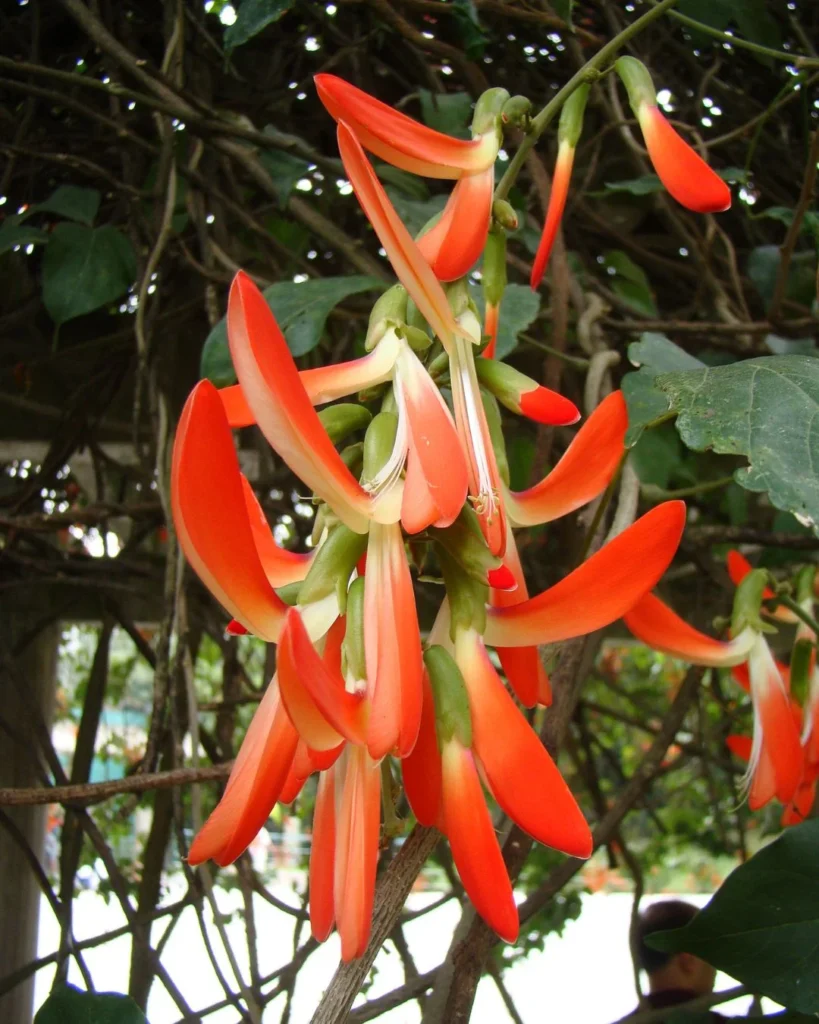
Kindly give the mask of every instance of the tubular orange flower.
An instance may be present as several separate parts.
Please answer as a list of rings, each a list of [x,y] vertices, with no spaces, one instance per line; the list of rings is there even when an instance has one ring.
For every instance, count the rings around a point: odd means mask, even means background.
[[[366,149],[397,167],[426,177],[458,179],[465,174],[474,175],[492,168],[498,151],[498,142],[494,129],[469,141],[456,139],[429,128],[399,112],[338,77],[328,74],[318,74],[314,78],[321,102],[335,120],[347,123]]]
[[[545,222],[530,276],[530,286],[534,291],[539,287],[550,257],[554,242],[565,208],[573,165],[575,149],[565,141],[560,143],[554,171]]]
[[[430,265],[436,277],[443,281],[453,281],[466,275],[479,258],[484,247],[490,225],[492,198],[494,186],[494,169],[490,166],[486,171],[463,177],[457,182],[437,223],[418,239],[419,250]]]
[[[536,422],[552,425],[570,425],[580,420],[580,412],[573,402],[558,393],[547,388],[505,363],[486,358],[476,362],[476,373],[481,384],[497,398],[499,402],[507,408]]]
[[[539,595],[512,607],[488,609],[485,642],[493,646],[513,647],[555,642],[594,631],[622,616],[655,585],[672,560],[678,546],[685,523],[685,504],[680,501],[667,501],[648,512],[557,584]]]

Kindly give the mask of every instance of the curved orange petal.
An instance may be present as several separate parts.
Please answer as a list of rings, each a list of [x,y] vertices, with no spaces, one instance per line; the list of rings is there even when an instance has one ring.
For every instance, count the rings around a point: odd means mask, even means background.
[[[431,525],[435,525],[441,518],[441,512],[433,498],[424,476],[418,450],[411,444],[407,451],[406,474],[402,492],[401,523],[405,531],[410,534],[419,533]]]
[[[731,205],[730,188],[681,136],[675,130],[656,106],[643,102],[639,108],[638,117],[652,164],[666,189],[677,201],[690,210],[701,213],[712,213],[726,211]]]
[[[455,657],[466,683],[472,719],[473,748],[494,797],[503,810],[522,828],[540,842],[574,856],[587,857],[592,853],[592,839],[588,825],[570,790],[554,762],[507,692],[490,661],[478,634],[473,630],[460,630],[455,639]]]
[[[560,144],[554,172],[547,211],[542,234],[533,265],[530,278],[530,286],[534,291],[538,288],[546,268],[565,207],[571,175],[575,150],[565,139]]]
[[[445,744],[442,754],[443,774],[443,830],[448,838],[454,861],[464,887],[478,913],[506,942],[514,942],[518,937],[519,921],[511,884],[486,803],[471,752],[454,739]]]
[[[494,167],[490,166],[482,173],[462,177],[455,185],[439,221],[418,239],[418,247],[440,281],[454,281],[466,275],[480,257],[485,245],[490,223],[494,181]]]
[[[727,667],[745,662],[754,643],[754,633],[750,630],[744,630],[731,641],[724,642],[714,639],[690,626],[659,598],[650,593],[639,600],[622,618],[631,632],[641,641],[654,649],[691,662],[695,664],[716,667]]]
[[[754,709],[754,742],[749,768],[751,787],[749,798],[756,795],[754,781],[758,765],[763,755],[769,759],[775,781],[776,797],[785,805],[791,800],[800,781],[803,765],[803,754],[798,731],[787,690],[765,639],[759,635],[749,658],[751,696]]]
[[[294,760],[280,794],[278,802],[288,805],[292,803],[297,797],[303,788],[306,778],[297,772],[295,758]]]
[[[621,617],[656,584],[674,557],[685,525],[685,504],[681,501],[668,501],[652,509],[557,584],[539,595],[513,607],[488,609],[485,642],[493,646],[528,646],[559,641],[595,631]]]
[[[219,395],[224,407],[225,414],[232,429],[237,429],[252,425],[256,422],[254,415],[250,410],[240,384],[219,388]]]
[[[370,353],[357,359],[335,364],[300,371],[299,378],[313,406],[324,404],[387,381],[392,378],[394,362],[402,345],[394,332],[388,332]]]
[[[339,762],[338,770],[343,772],[343,786],[337,812],[334,875],[334,902],[336,923],[341,940],[342,960],[346,962],[363,954],[366,948],[370,932],[378,851],[380,816],[380,767],[362,747],[347,746],[344,763]]]
[[[277,640],[286,608],[269,583],[258,554],[245,503],[238,460],[232,437],[217,390],[209,381],[203,380],[191,391],[180,418],[174,443],[171,477],[171,505],[180,544],[190,564],[205,585],[228,612],[252,633],[272,643]]]
[[[303,581],[315,556],[315,551],[304,553],[296,553],[280,547],[276,542],[264,512],[252,487],[246,477],[242,475],[241,480],[247,513],[258,555],[271,586],[275,588],[283,587],[291,583]]]
[[[298,611],[294,608],[289,608],[280,638],[278,654],[278,673],[282,699],[293,723],[300,735],[311,749],[318,752],[336,749],[343,739],[360,743],[365,740],[367,707],[361,698],[346,691],[341,674],[333,674],[313,646]]]
[[[752,740],[750,736],[733,734],[726,737],[726,745],[733,754],[740,759],[747,762],[751,758]]]
[[[286,342],[266,301],[248,276],[240,271],[233,280],[228,305],[228,335],[232,359],[248,405],[266,438],[290,468],[315,494],[324,499],[346,526],[357,533],[366,533],[373,511],[371,498],[349,471],[330,440],[303,386]]]
[[[628,424],[626,404],[621,392],[615,391],[604,399],[578,431],[571,443],[552,471],[540,483],[522,492],[507,492],[506,501],[509,516],[515,526],[538,525],[566,515],[592,500],[606,488],[614,476],[624,454],[624,439]]]
[[[230,864],[244,851],[265,823],[288,778],[296,750],[298,735],[281,703],[277,679],[274,675],[252,720],[237,757],[222,798],[192,843],[188,857],[189,864],[195,865],[213,858],[221,867]]]
[[[451,349],[454,335],[458,330],[442,287],[390,202],[354,133],[344,122],[338,123],[338,145],[343,164],[359,202],[383,246],[396,274],[423,316],[447,350]]]
[[[367,730],[367,747],[371,756],[377,760],[395,749],[399,757],[405,757],[414,747],[420,725],[422,697],[422,653],[414,594],[400,526],[373,524],[368,541],[364,599],[365,652],[370,714]]]
[[[329,74],[317,74],[314,79],[320,99],[333,118],[348,122],[363,146],[382,159],[412,173],[435,178],[458,178],[464,173],[473,174],[493,167],[499,144],[493,133],[468,141],[453,138],[425,126],[385,104],[340,78]]]
[[[334,767],[320,775],[317,792],[313,820],[313,829],[309,871],[309,908],[312,934],[317,941],[322,942],[329,936],[334,924],[334,865],[336,845],[336,768]]]
[[[427,670],[423,674],[423,700],[420,726],[417,740],[411,752],[401,762],[404,790],[411,809],[419,822],[423,825],[430,827],[438,825],[441,808],[441,789],[442,785],[441,758],[436,731],[434,702]]]

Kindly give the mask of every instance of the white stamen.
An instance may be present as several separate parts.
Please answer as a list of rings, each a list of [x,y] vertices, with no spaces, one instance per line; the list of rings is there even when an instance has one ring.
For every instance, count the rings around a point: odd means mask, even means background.
[[[364,484],[365,488],[376,500],[392,488],[398,482],[406,460],[409,439],[408,435],[406,405],[402,389],[398,380],[393,380],[393,391],[398,409],[398,425],[393,448],[389,458],[373,479]]]

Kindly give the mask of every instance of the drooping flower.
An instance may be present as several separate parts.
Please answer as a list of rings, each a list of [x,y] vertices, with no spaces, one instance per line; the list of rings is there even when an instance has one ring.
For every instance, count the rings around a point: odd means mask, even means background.
[[[664,186],[677,201],[689,209],[701,213],[723,212],[731,206],[730,189],[726,183],[674,129],[659,109],[651,76],[643,64],[635,58],[624,55],[615,62],[615,69],[626,87],[631,105],[641,127],[651,161]]]

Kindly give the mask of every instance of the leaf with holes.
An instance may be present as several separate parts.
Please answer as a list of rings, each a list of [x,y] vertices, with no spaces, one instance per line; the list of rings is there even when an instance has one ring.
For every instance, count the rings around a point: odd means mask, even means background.
[[[500,310],[496,348],[496,359],[502,359],[517,348],[519,334],[528,329],[537,318],[540,307],[540,297],[527,286],[512,284],[505,289]],[[480,317],[482,321],[485,313],[485,304],[481,289],[475,286],[470,286],[471,295],[478,307]]]
[[[270,24],[277,21],[294,6],[295,0],[242,0],[238,7],[236,20],[226,28],[224,35],[225,50],[230,51],[247,42],[266,28]]]
[[[697,451],[711,449],[719,454],[744,455],[750,464],[736,471],[735,480],[749,491],[766,492],[776,508],[789,512],[819,535],[819,361],[807,355],[761,357],[728,365],[674,373],[659,373],[654,386],[665,394],[678,415],[676,426],[685,445]]]
[[[680,348],[664,335],[654,332],[644,332],[638,341],[631,344],[628,349],[629,362],[640,368],[638,372],[624,375],[621,386],[628,407],[629,428],[624,441],[628,447],[634,446],[639,440],[645,428],[669,416],[669,398],[655,388],[655,379],[659,373],[677,370],[691,370],[703,367],[703,363]]]
[[[819,820],[813,819],[790,829],[732,872],[705,908],[684,928],[652,934],[646,941],[653,947],[668,952],[686,952],[696,955],[746,985],[756,993],[765,995],[794,1011],[811,1015],[819,1011],[819,876],[814,868],[819,854]]]
[[[264,289],[263,294],[273,312],[293,355],[300,356],[309,352],[319,344],[327,318],[334,307],[352,295],[367,291],[381,290],[385,286],[377,278],[362,275],[322,278],[297,283],[290,281],[279,282]],[[220,387],[235,383],[236,379],[229,352],[225,319],[214,326],[205,342],[201,359],[201,375]]]
[[[34,1024],[147,1024],[146,1018],[134,1000],[129,996],[112,993],[92,993],[84,992],[71,985],[64,985],[53,990],[34,1018]]]
[[[93,228],[84,225],[65,222],[57,225],[52,232],[43,261],[43,302],[55,323],[59,325],[104,306],[122,296],[136,279],[136,258],[130,241],[121,231],[110,225]]]

